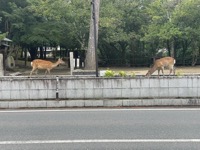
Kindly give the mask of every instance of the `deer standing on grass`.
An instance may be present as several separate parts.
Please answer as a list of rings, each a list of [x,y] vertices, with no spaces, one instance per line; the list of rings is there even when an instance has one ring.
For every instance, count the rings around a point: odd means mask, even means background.
[[[160,74],[160,70],[162,71],[163,77],[164,75],[164,68],[168,68],[170,70],[169,75],[173,72],[175,74],[174,66],[175,62],[176,62],[174,58],[170,57],[163,57],[165,58],[161,58],[155,61],[152,68],[150,68],[146,75],[146,76],[150,76],[151,75],[157,70],[158,70],[158,77]]]
[[[37,75],[37,72],[39,69],[42,70],[46,70],[45,73],[46,76],[47,72],[50,74],[50,71],[54,68],[58,66],[60,64],[64,64],[65,62],[61,59],[63,58],[60,58],[56,61],[58,62],[53,63],[50,61],[48,61],[40,59],[36,59],[31,62],[32,69],[30,73],[30,78],[32,74],[35,70],[36,72],[35,72]]]

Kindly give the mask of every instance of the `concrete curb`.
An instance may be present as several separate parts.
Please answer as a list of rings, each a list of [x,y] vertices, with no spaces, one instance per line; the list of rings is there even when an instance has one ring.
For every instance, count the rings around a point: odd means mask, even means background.
[[[136,107],[147,106],[151,107],[156,106],[200,106],[200,99],[191,99],[187,98],[189,99],[119,99],[115,100],[113,99],[93,100],[14,100],[16,101],[2,100],[0,102],[0,109],[11,109],[30,108],[71,108],[76,107],[80,108],[89,107]]]

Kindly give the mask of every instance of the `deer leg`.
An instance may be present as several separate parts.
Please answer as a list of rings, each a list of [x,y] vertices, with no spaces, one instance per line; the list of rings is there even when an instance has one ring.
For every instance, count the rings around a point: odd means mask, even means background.
[[[176,68],[174,67],[173,67],[173,74],[174,76],[176,72]]]
[[[170,69],[169,75],[171,75],[172,71],[174,72],[174,70],[173,66],[170,66],[169,70]]]
[[[35,69],[35,73],[37,76],[38,73],[38,69]]]
[[[30,76],[31,78],[32,74],[36,69],[37,68],[32,68],[31,73],[30,71]]]
[[[50,70],[48,68],[45,72],[45,77],[47,73],[47,71],[50,75]]]
[[[48,71],[47,69],[45,72],[45,77]]]
[[[30,72],[30,76],[31,78],[32,74],[33,71]]]
[[[158,77],[160,74],[160,69],[158,69]]]
[[[50,74],[50,69],[48,69],[48,73]]]
[[[173,69],[170,69],[169,76],[171,75]]]
[[[163,77],[164,75],[164,67],[161,68],[162,72]]]

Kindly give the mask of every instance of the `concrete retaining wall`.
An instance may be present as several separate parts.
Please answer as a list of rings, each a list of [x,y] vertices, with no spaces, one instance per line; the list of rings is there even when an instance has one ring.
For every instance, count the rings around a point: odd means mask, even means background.
[[[156,77],[148,78],[143,77],[139,78],[98,78],[88,77],[90,78],[82,77],[64,77],[60,76],[57,83],[56,77],[50,78],[38,78],[16,77],[0,77],[0,100],[31,100],[52,99],[56,99],[56,89],[59,94],[59,99],[119,99],[123,98],[127,99],[142,98],[196,98],[200,97],[200,76],[180,77],[168,77],[154,78]]]
[[[3,76],[4,76],[3,62],[3,54],[0,53],[0,77]]]
[[[193,103],[198,104],[198,99],[200,96],[200,76],[169,77],[161,77],[159,78],[155,77],[147,78],[143,77],[129,78],[111,78],[81,77],[74,77],[60,76],[56,79],[55,75],[50,77],[37,78],[17,77],[0,77],[0,100],[1,106],[9,107],[7,103],[2,103],[5,102],[12,101],[19,102],[19,104],[15,104],[15,106],[25,105],[26,107],[32,105],[38,106],[40,105],[45,107],[49,106],[50,108],[54,104],[61,107],[70,106],[69,102],[72,100],[85,100],[83,105],[93,105],[88,103],[88,99],[91,104],[91,100],[95,100],[99,103],[94,104],[97,105],[102,106],[106,104],[105,99],[110,100],[117,99],[121,106],[121,102],[118,100],[131,100],[152,99],[155,103],[155,99],[187,99],[186,104]],[[39,104],[34,104],[31,102],[39,100]],[[20,104],[20,101],[26,101],[26,103]],[[195,100],[195,102],[191,102],[191,98]],[[53,101],[56,99],[60,101],[60,102]],[[51,102],[51,104],[47,104],[47,101]],[[135,103],[131,101],[126,103]],[[125,105],[125,101],[123,101],[123,105]],[[98,101],[96,100],[102,100],[104,101]],[[77,105],[75,102],[73,105]],[[156,103],[159,105],[162,103]]]

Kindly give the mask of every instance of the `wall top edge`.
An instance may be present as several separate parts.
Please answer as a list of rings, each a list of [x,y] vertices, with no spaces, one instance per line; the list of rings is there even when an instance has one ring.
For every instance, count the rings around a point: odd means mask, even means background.
[[[126,77],[102,77],[86,76],[68,76],[61,75],[57,76],[40,76],[36,77],[36,76],[29,78],[31,77],[25,76],[4,76],[0,77],[0,80],[14,80],[16,79],[23,80],[27,79],[25,80],[55,80],[56,78],[63,79],[126,79],[124,80],[131,79],[159,79],[157,80],[164,79],[184,79],[189,78],[191,79],[200,78],[200,76],[195,75],[194,77],[194,75],[188,76],[190,75],[184,76],[159,76],[161,77],[155,76],[146,77],[144,76]]]

